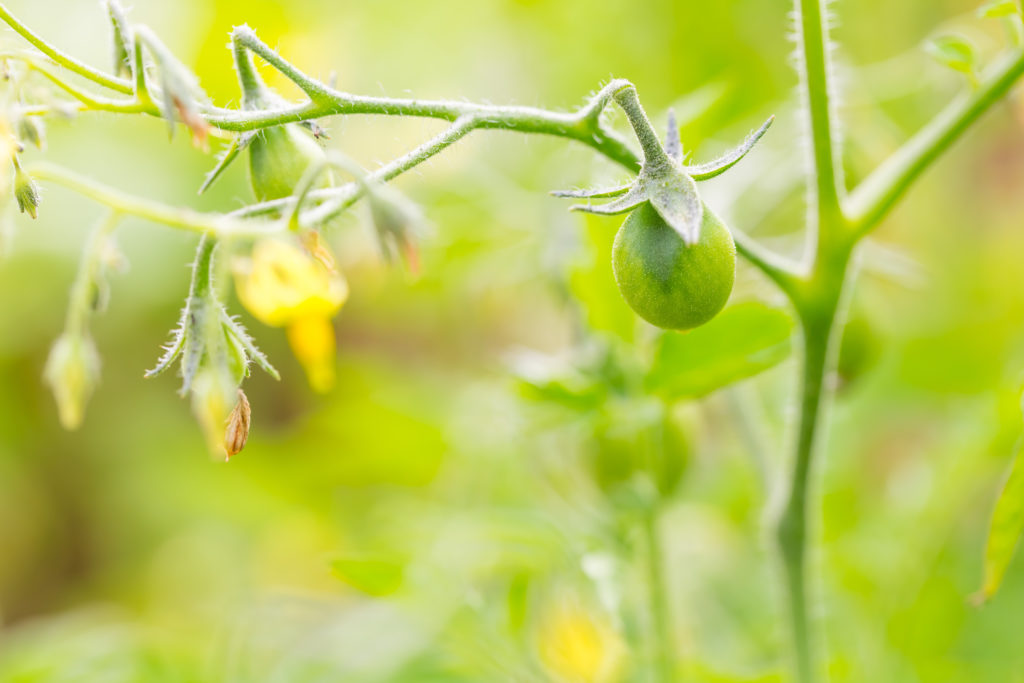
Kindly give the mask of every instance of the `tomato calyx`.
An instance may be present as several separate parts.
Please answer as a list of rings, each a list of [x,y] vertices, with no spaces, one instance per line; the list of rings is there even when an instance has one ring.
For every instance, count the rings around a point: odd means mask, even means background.
[[[703,213],[703,205],[696,187],[696,181],[712,178],[730,169],[746,155],[767,131],[775,117],[770,117],[764,124],[745,139],[741,145],[714,161],[694,166],[684,165],[677,122],[673,113],[669,112],[666,140],[663,146],[645,134],[650,125],[635,99],[635,92],[631,91],[634,100],[620,100],[644,146],[644,160],[640,171],[633,182],[614,187],[601,189],[556,191],[551,194],[560,197],[587,199],[588,203],[573,205],[570,210],[603,215],[616,215],[630,212],[645,202],[649,202],[665,222],[677,232],[688,247],[699,242]],[[591,199],[611,199],[608,203],[596,205],[589,203]]]

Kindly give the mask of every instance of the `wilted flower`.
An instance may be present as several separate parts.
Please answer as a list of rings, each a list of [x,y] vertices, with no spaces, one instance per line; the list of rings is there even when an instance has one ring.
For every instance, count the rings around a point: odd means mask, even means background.
[[[287,328],[289,342],[296,357],[301,363],[314,390],[324,392],[333,387],[335,371],[334,364],[335,338],[331,319],[348,298],[348,286],[340,272],[328,268],[291,242],[268,238],[256,244],[250,260],[236,270],[236,288],[241,302],[256,318],[267,325]]]
[[[228,418],[224,436],[224,448],[228,459],[242,450],[247,442],[251,421],[251,408],[245,392],[238,388],[238,399]]]
[[[100,360],[94,344],[90,337],[86,334],[66,332],[58,338],[51,350],[44,371],[44,378],[51,388],[57,403],[59,419],[63,427],[69,430],[77,429],[82,423],[86,403],[99,381]]]

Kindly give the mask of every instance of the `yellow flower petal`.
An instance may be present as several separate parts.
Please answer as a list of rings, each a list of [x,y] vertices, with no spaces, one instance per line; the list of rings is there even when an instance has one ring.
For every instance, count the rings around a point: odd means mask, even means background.
[[[275,239],[267,239],[257,243],[253,250],[249,271],[236,274],[236,287],[240,301],[259,321],[272,326],[286,326],[295,320],[316,316],[323,318],[333,317],[347,299],[349,287],[340,272],[329,270],[298,247],[289,242]]]
[[[604,615],[588,610],[573,602],[565,601],[551,607],[542,618],[537,634],[537,644],[541,662],[557,680],[575,683],[606,683],[618,679],[624,652],[624,645],[621,638]]]
[[[324,393],[333,388],[335,381],[335,339],[334,330],[329,318],[317,315],[310,315],[291,320],[287,328],[287,336],[294,354],[304,369],[311,387],[317,392]]]

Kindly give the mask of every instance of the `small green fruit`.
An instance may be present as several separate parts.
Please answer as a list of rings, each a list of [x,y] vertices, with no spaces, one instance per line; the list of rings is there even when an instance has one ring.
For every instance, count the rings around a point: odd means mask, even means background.
[[[736,249],[732,236],[721,220],[705,207],[699,240],[688,247],[677,232],[670,227],[649,203],[644,203],[631,213],[620,229],[614,241],[612,257],[614,274],[622,296],[637,314],[652,324],[662,328],[682,330],[694,328],[711,320],[724,306],[731,292],[735,278]]]
[[[308,168],[324,159],[324,151],[297,123],[263,129],[249,145],[250,157],[250,177],[253,190],[258,201],[266,201],[290,196]],[[330,175],[325,172],[320,177],[316,187],[330,186]]]

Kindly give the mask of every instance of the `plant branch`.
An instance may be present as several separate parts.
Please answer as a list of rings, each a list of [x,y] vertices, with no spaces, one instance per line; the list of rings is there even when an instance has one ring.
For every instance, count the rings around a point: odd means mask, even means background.
[[[109,75],[82,62],[61,51],[33,32],[13,16],[4,5],[0,3],[0,18],[30,43],[55,62],[75,73],[99,85],[123,94],[132,94],[132,86],[129,81]]]
[[[1013,85],[1024,73],[1024,50],[1005,57],[994,66],[983,79],[981,86],[953,102],[858,186],[847,201],[847,214],[858,236],[862,236],[874,228],[916,179],[979,118],[1008,92]]]
[[[572,113],[550,111],[539,108],[411,99],[357,96],[334,90],[303,73],[262,42],[250,28],[244,26],[234,29],[233,46],[243,82],[259,79],[247,51],[253,51],[297,84],[312,100],[302,104],[253,111],[202,107],[202,114],[208,123],[225,131],[240,132],[335,115],[360,114],[428,117],[451,121],[452,125],[437,137],[367,176],[371,180],[385,182],[430,158],[474,130],[487,129],[549,135],[578,141],[633,172],[639,170],[641,158],[624,139],[601,121],[601,114],[618,94],[628,90],[633,93],[624,106],[639,105],[631,82],[617,78],[592,95],[584,106]],[[64,82],[30,57],[21,57],[81,103],[73,109],[164,115],[154,104],[147,87],[142,56],[143,41],[153,49],[167,51],[143,26],[135,30],[132,42],[133,81],[97,76],[28,30],[0,5],[0,17],[48,56],[63,64],[77,64],[76,72],[86,71],[94,82],[134,96],[134,101],[115,101],[94,96]],[[52,165],[39,165],[34,172],[41,178],[58,182],[127,213],[188,230],[264,234],[266,225],[250,231],[237,224],[225,230],[223,216],[189,212],[133,197]],[[309,192],[309,199],[323,204],[304,213],[303,224],[326,220],[354,204],[363,194],[359,183],[350,183],[340,187]],[[791,286],[794,279],[793,269],[743,236],[737,235],[737,250],[783,288]],[[286,199],[252,205],[228,215],[235,219],[277,212],[293,201]],[[54,108],[41,105],[23,108],[24,114],[43,115]]]
[[[262,236],[281,232],[281,225],[267,221],[247,220],[243,221],[229,215],[199,212],[189,209],[169,206],[155,201],[139,198],[102,184],[59,166],[46,162],[39,162],[25,168],[33,177],[39,180],[54,182],[107,206],[121,214],[134,216],[183,230],[202,233],[212,233],[221,237],[242,236]]]
[[[824,0],[797,0],[797,10],[800,40],[798,52],[800,59],[799,65],[810,127],[813,165],[811,171],[815,182],[813,196],[815,200],[818,221],[817,230],[831,229],[832,222],[840,213],[835,143],[833,137],[833,114],[831,102],[830,70]]]
[[[250,27],[244,25],[235,27],[232,34],[232,41],[237,56],[238,52],[237,46],[241,45],[255,53],[293,82],[314,102],[327,102],[331,100],[333,93],[329,87],[310,77],[286,60],[257,37],[255,33]],[[245,78],[246,74],[240,73],[240,77]],[[250,74],[255,75],[254,68]]]
[[[18,59],[23,62],[32,70],[40,74],[83,105],[89,110],[116,113],[149,113],[149,108],[140,102],[137,98],[117,100],[91,94],[75,85],[63,80],[60,76],[54,73],[39,59],[29,55],[11,54],[2,56]]]
[[[814,223],[808,226],[807,276],[794,289],[785,290],[799,313],[803,335],[803,363],[800,390],[800,419],[795,451],[788,480],[784,507],[776,530],[785,582],[796,682],[811,683],[819,679],[818,658],[811,626],[810,592],[807,574],[808,504],[810,481],[820,428],[820,415],[829,398],[824,384],[829,365],[834,323],[846,276],[849,251],[840,229],[844,224],[841,206],[833,123],[825,0],[796,0],[799,42],[799,69],[812,145],[810,195],[814,212]]]

